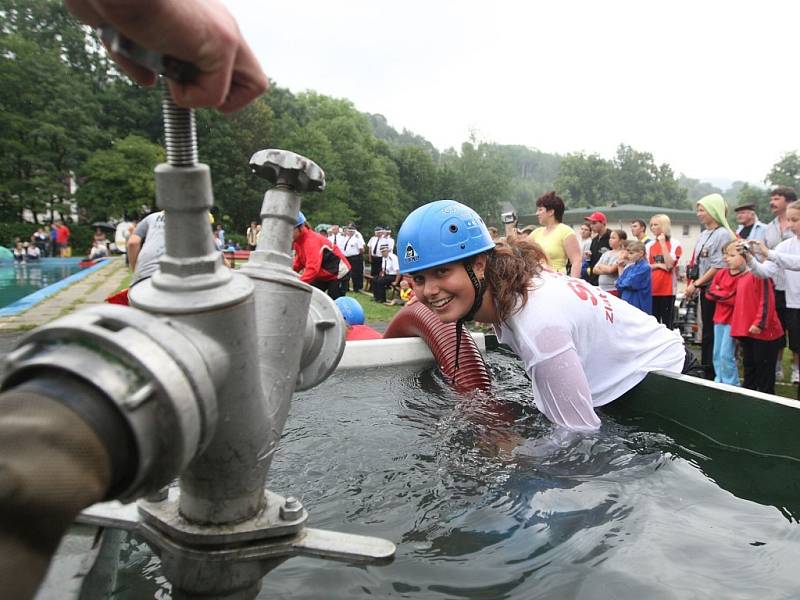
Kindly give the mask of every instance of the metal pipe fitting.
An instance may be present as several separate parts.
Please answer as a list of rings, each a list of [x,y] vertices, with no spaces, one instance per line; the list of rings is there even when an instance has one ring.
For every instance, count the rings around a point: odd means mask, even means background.
[[[256,517],[265,505],[264,485],[271,452],[272,414],[265,402],[259,371],[253,286],[249,279],[224,267],[221,253],[214,249],[208,214],[213,203],[210,171],[206,165],[196,163],[195,140],[192,111],[176,107],[167,97],[164,116],[170,162],[156,167],[157,205],[165,210],[165,253],[160,262],[160,271],[131,289],[129,297],[132,304],[151,313],[166,315],[199,331],[215,341],[215,346],[200,349],[208,362],[229,365],[217,387],[219,419],[213,437],[203,452],[195,458],[181,476],[180,512],[183,518],[199,524],[224,524],[237,523]]]
[[[336,366],[344,349],[345,328],[331,299],[319,290],[300,281],[291,268],[292,260],[291,250],[292,236],[300,206],[300,191],[321,191],[325,186],[324,172],[313,161],[291,152],[280,150],[262,150],[253,155],[249,164],[254,172],[277,185],[266,193],[261,209],[262,231],[258,246],[240,271],[253,281],[255,289],[259,357],[263,384],[271,417],[271,430],[267,450],[270,454],[276,450],[289,410],[294,389],[306,389],[322,381]]]
[[[217,422],[217,401],[214,378],[219,379],[227,364],[208,365],[198,348],[217,347],[215,342],[168,319],[161,319],[129,308],[103,304],[59,319],[34,331],[20,340],[18,347],[5,357],[0,382],[0,389],[8,389],[44,373],[66,373],[92,386],[117,407],[129,427],[138,450],[136,473],[117,497],[124,499],[134,499],[153,492],[170,483],[210,441]]]

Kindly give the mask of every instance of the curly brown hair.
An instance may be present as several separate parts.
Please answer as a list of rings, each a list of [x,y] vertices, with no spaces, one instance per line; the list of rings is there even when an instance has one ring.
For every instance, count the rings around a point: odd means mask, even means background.
[[[491,288],[497,314],[502,322],[517,312],[526,304],[529,292],[532,288],[531,280],[541,273],[544,264],[547,264],[547,257],[539,245],[523,237],[516,237],[502,242],[498,242],[494,250],[487,254],[487,262],[485,274],[486,282]]]

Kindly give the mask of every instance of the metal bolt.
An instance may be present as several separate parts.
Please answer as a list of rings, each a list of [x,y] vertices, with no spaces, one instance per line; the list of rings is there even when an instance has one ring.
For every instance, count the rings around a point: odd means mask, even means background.
[[[175,103],[168,89],[166,87],[163,94],[162,105],[166,149],[168,164],[174,167],[188,167],[196,165],[198,161],[197,139],[194,110],[178,107]]]
[[[294,497],[290,496],[285,499],[283,506],[282,505],[279,512],[281,519],[287,521],[294,521],[301,517],[303,512],[303,506],[301,502]]]
[[[290,151],[275,149],[267,149],[256,152],[250,159],[250,168],[257,175],[277,185],[283,185],[299,192],[312,191],[323,191],[325,187],[325,175],[323,170],[315,163],[309,159]]]

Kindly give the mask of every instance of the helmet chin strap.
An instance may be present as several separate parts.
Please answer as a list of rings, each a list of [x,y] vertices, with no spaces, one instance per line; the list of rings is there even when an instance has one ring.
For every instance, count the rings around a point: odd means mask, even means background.
[[[475,298],[471,308],[465,315],[457,320],[456,325],[456,353],[453,380],[452,383],[455,383],[455,373],[459,367],[460,344],[463,331],[465,328],[465,322],[472,320],[482,304],[483,296],[486,288],[484,280],[479,280],[475,274],[471,264],[465,260],[463,264],[473,286],[475,293]]]

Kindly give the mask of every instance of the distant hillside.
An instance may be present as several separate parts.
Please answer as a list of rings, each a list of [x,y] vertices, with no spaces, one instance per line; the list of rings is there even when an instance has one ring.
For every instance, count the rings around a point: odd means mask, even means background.
[[[551,190],[558,175],[562,156],[555,154],[551,154],[519,145],[487,144],[495,156],[499,156],[508,164],[513,175],[511,183],[510,197],[498,199],[502,202],[509,202],[519,210],[525,212],[535,210],[535,200],[545,192]],[[419,135],[405,129],[400,133],[388,124],[386,117],[380,114],[367,114],[374,134],[379,139],[398,146],[410,146],[425,149],[435,160],[439,161],[440,153],[430,141]]]
[[[509,166],[512,174],[509,197],[497,199],[502,203],[510,203],[521,213],[534,213],[536,199],[544,193],[555,188],[565,156],[519,145],[505,145],[491,143],[487,145],[495,156],[499,156]],[[713,193],[721,193],[732,208],[740,202],[739,192],[748,185],[741,181],[732,182],[719,180],[712,182],[695,179],[681,174],[673,180],[681,188],[686,190],[685,206],[690,208],[703,196]],[[428,140],[422,136],[405,129],[400,133],[390,125],[384,115],[366,113],[375,137],[392,145],[403,147],[408,146],[423,149],[438,163],[442,155],[439,150]],[[606,201],[596,203],[596,205],[605,205]]]
[[[433,144],[423,137],[405,129],[400,133],[390,126],[384,116],[380,114],[375,114],[365,113],[372,127],[373,134],[379,139],[395,145],[417,147],[428,151],[434,159],[438,159],[440,153]]]

